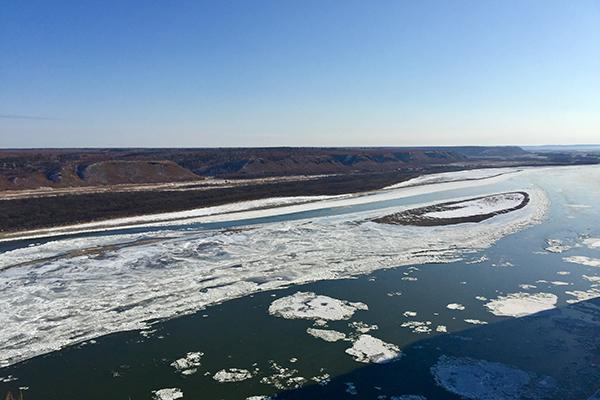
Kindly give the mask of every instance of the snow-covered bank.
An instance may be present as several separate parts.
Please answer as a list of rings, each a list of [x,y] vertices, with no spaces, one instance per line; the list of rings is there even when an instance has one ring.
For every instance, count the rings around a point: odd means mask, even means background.
[[[403,198],[425,194],[465,188],[496,183],[515,175],[519,170],[500,168],[496,169],[461,171],[442,174],[444,179],[437,178],[430,182],[425,178],[435,176],[425,175],[422,183],[414,182],[409,185],[400,184],[391,186],[378,191],[334,196],[309,196],[279,197],[233,203],[224,205],[177,212],[164,213],[122,218],[43,229],[39,229],[8,234],[0,237],[0,241],[48,237],[70,234],[110,231],[121,228],[136,228],[180,225],[241,220],[287,214],[333,207],[344,207],[378,201]]]

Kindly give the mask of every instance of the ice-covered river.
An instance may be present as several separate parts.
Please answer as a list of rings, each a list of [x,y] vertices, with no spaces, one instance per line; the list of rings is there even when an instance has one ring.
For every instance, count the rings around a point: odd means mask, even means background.
[[[370,193],[326,198],[275,199],[187,212],[72,227],[49,238],[33,231],[26,240],[0,242],[0,392],[26,387],[25,398],[66,399],[119,397],[156,398],[241,398],[277,395],[282,398],[312,398],[451,399],[460,396],[473,399],[588,398],[599,386],[600,311],[595,297],[600,296],[600,167],[584,167],[488,170],[428,177]],[[524,191],[530,196],[526,207],[481,222],[429,227],[379,224],[372,219],[411,208],[509,191]],[[468,202],[470,208],[484,212],[486,206]]]

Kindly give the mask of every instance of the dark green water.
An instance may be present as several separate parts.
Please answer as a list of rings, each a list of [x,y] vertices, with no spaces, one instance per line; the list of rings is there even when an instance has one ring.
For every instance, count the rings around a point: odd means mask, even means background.
[[[580,246],[561,254],[546,253],[546,239],[562,239],[565,243],[578,244],[583,236],[600,237],[600,218],[597,191],[583,191],[584,182],[561,181],[551,176],[541,176],[536,183],[544,187],[552,203],[549,218],[543,223],[505,237],[490,248],[463,261],[445,264],[428,264],[387,269],[353,279],[323,281],[247,296],[210,307],[197,313],[155,323],[155,332],[145,338],[137,331],[117,333],[95,339],[95,343],[73,346],[0,369],[0,377],[12,375],[18,380],[0,383],[0,394],[25,386],[24,399],[150,399],[152,390],[172,387],[181,388],[185,399],[244,399],[255,394],[294,399],[381,398],[411,394],[433,399],[460,399],[437,384],[429,370],[442,355],[465,357],[502,363],[535,374],[552,377],[553,388],[539,398],[566,399],[586,399],[600,388],[600,299],[594,299],[574,304],[566,303],[571,297],[566,291],[590,289],[590,282],[581,276],[600,276],[600,268],[565,262],[562,258],[570,254],[600,258],[600,251]],[[400,347],[404,355],[397,361],[381,365],[357,363],[345,351],[352,344],[344,341],[329,343],[306,334],[313,321],[282,319],[268,314],[271,301],[297,292],[308,291],[350,301],[359,301],[368,305],[369,310],[359,311],[348,321],[329,321],[328,328],[351,334],[350,322],[359,321],[379,326],[371,335]],[[507,293],[525,292],[519,284],[537,285],[530,292],[554,293],[558,296],[558,308],[522,318],[498,317],[490,313],[476,296],[492,299]],[[302,387],[281,389],[260,381],[273,375],[272,362],[296,371],[293,376],[307,378]],[[187,376],[178,374],[170,363],[192,351],[204,352],[197,373]],[[219,383],[211,377],[218,370],[232,367],[255,371],[253,378],[237,383]],[[415,333],[400,325],[408,320],[430,321],[433,332],[426,334]],[[318,385],[310,379],[324,373],[331,375],[331,383]],[[466,307],[463,311],[446,309],[448,303],[460,303]],[[592,208],[568,208],[567,203],[593,204]],[[485,320],[488,325],[471,325],[463,319]],[[436,325],[446,325],[449,333],[435,333]],[[557,286],[540,280],[568,282],[568,286]],[[416,311],[417,317],[404,317],[404,311]],[[347,392],[349,382],[357,389],[355,395]],[[478,263],[468,263],[482,256],[488,259]],[[403,280],[406,276],[415,277],[413,281]]]

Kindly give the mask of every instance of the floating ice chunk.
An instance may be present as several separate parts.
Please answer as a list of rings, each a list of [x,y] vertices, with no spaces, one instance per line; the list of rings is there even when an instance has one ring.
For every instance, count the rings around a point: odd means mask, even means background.
[[[438,325],[436,328],[436,332],[441,333],[447,333],[447,327],[444,325]]]
[[[266,395],[254,395],[256,396],[251,396],[246,398],[246,400],[271,400],[271,397]]]
[[[245,369],[233,368],[223,369],[214,374],[213,377],[214,380],[220,382],[238,382],[246,380],[252,377],[251,372]]]
[[[457,303],[451,303],[447,305],[446,308],[453,310],[465,310],[465,306],[461,304]]]
[[[417,281],[418,279],[417,277],[407,276],[403,277],[402,276],[401,280],[408,281]]]
[[[547,246],[545,250],[552,253],[561,253],[569,250],[573,247],[572,246],[564,244],[561,240],[555,239],[548,239],[546,240]]]
[[[5,377],[0,377],[0,382],[6,383],[18,380],[18,378],[13,376],[14,375],[9,375]]]
[[[563,260],[567,262],[579,264],[587,266],[598,267],[600,267],[600,259],[588,257],[586,256],[571,256],[569,257],[564,257]]]
[[[489,324],[485,321],[484,321],[476,319],[464,319],[465,322],[470,324],[477,325],[482,325]]]
[[[558,298],[556,295],[548,293],[536,293],[532,294],[519,292],[506,295],[507,296],[500,296],[496,299],[485,304],[485,307],[493,314],[499,316],[507,316],[520,317],[551,309],[555,307]]]
[[[595,298],[600,297],[600,290],[598,289],[589,289],[591,290],[583,291],[566,291],[565,294],[576,297],[573,299],[567,300],[567,303],[571,304],[576,303],[582,301],[589,300]]]
[[[565,286],[570,285],[570,283],[562,281],[555,281],[541,280],[537,280],[536,283],[545,283],[556,286]]]
[[[292,295],[275,300],[269,307],[269,314],[289,319],[341,320],[348,319],[358,310],[368,310],[368,306],[363,303],[340,300],[310,292],[298,292]]]
[[[401,324],[400,326],[406,328],[410,328],[415,333],[430,333],[431,331],[430,324],[431,326],[431,321],[409,321]]]
[[[594,276],[582,275],[582,279],[583,278],[591,282],[600,282],[600,276]]]
[[[523,289],[524,290],[534,289],[538,287],[536,285],[528,284],[519,284],[519,288]]]
[[[403,316],[408,317],[415,317],[417,316],[417,312],[411,311],[405,311],[403,314]]]
[[[331,378],[330,374],[324,372],[320,375],[318,375],[311,378],[311,380],[317,383],[318,385],[323,386],[324,386],[330,383],[331,379]],[[322,369],[321,372],[323,371]]]
[[[192,374],[196,372],[198,367],[201,365],[200,360],[204,353],[200,352],[188,352],[185,357],[176,360],[172,363],[170,365],[174,367],[177,371],[184,375],[188,375]]]
[[[569,275],[570,275],[570,272],[568,271],[558,271],[557,274],[562,276]]]
[[[467,399],[480,400],[518,400],[526,398],[532,398],[539,399],[544,398],[556,388],[556,384],[552,378],[539,376],[504,364],[469,358],[448,357],[443,355],[430,370],[437,384],[448,391]]]
[[[153,395],[152,399],[155,400],[175,400],[183,398],[183,392],[178,388],[166,388],[158,390],[152,392]]]
[[[275,372],[273,375],[264,377],[260,380],[261,383],[271,385],[280,390],[300,387],[307,380],[303,377],[295,376],[299,370],[283,367],[279,365],[273,361],[270,361],[271,369]]]
[[[476,296],[475,299],[481,301],[487,301],[488,299],[486,297],[482,296]]]
[[[384,363],[393,361],[401,356],[400,350],[396,345],[385,342],[370,335],[363,334],[354,342],[352,347],[345,350],[345,352],[353,357],[355,361],[365,363]]]
[[[374,324],[368,324],[364,322],[360,321],[356,322],[352,322],[347,325],[355,330],[360,333],[367,333],[370,331],[379,329],[378,325]]]
[[[307,333],[314,337],[319,338],[328,342],[334,342],[346,339],[346,335],[343,333],[338,331],[312,328],[308,328]]]
[[[8,284],[12,290],[0,292],[0,326],[0,367],[97,337],[121,331],[148,329],[151,322],[193,313],[211,305],[259,292],[273,290],[326,279],[343,279],[373,272],[386,267],[437,262],[451,262],[490,246],[499,239],[542,220],[548,208],[547,199],[542,190],[528,189],[531,205],[513,213],[505,214],[467,229],[457,226],[424,228],[385,226],[368,221],[391,212],[381,209],[308,220],[272,222],[239,229],[195,229],[173,232],[150,232],[132,235],[109,234],[93,238],[61,239],[45,245],[0,253],[0,286]],[[367,194],[365,202],[373,202],[375,194]],[[387,192],[387,198],[397,198],[397,194]],[[199,270],[199,263],[206,267]]]
[[[600,238],[586,238],[588,239],[584,239],[582,243],[586,246],[591,249],[600,249]]]

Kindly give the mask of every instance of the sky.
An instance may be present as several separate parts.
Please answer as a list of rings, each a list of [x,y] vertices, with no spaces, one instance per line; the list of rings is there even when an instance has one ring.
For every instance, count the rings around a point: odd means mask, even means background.
[[[542,144],[600,143],[600,1],[579,0],[365,1],[361,0],[119,1],[4,0],[0,4],[0,148],[25,147],[170,147],[265,146],[378,146]]]

